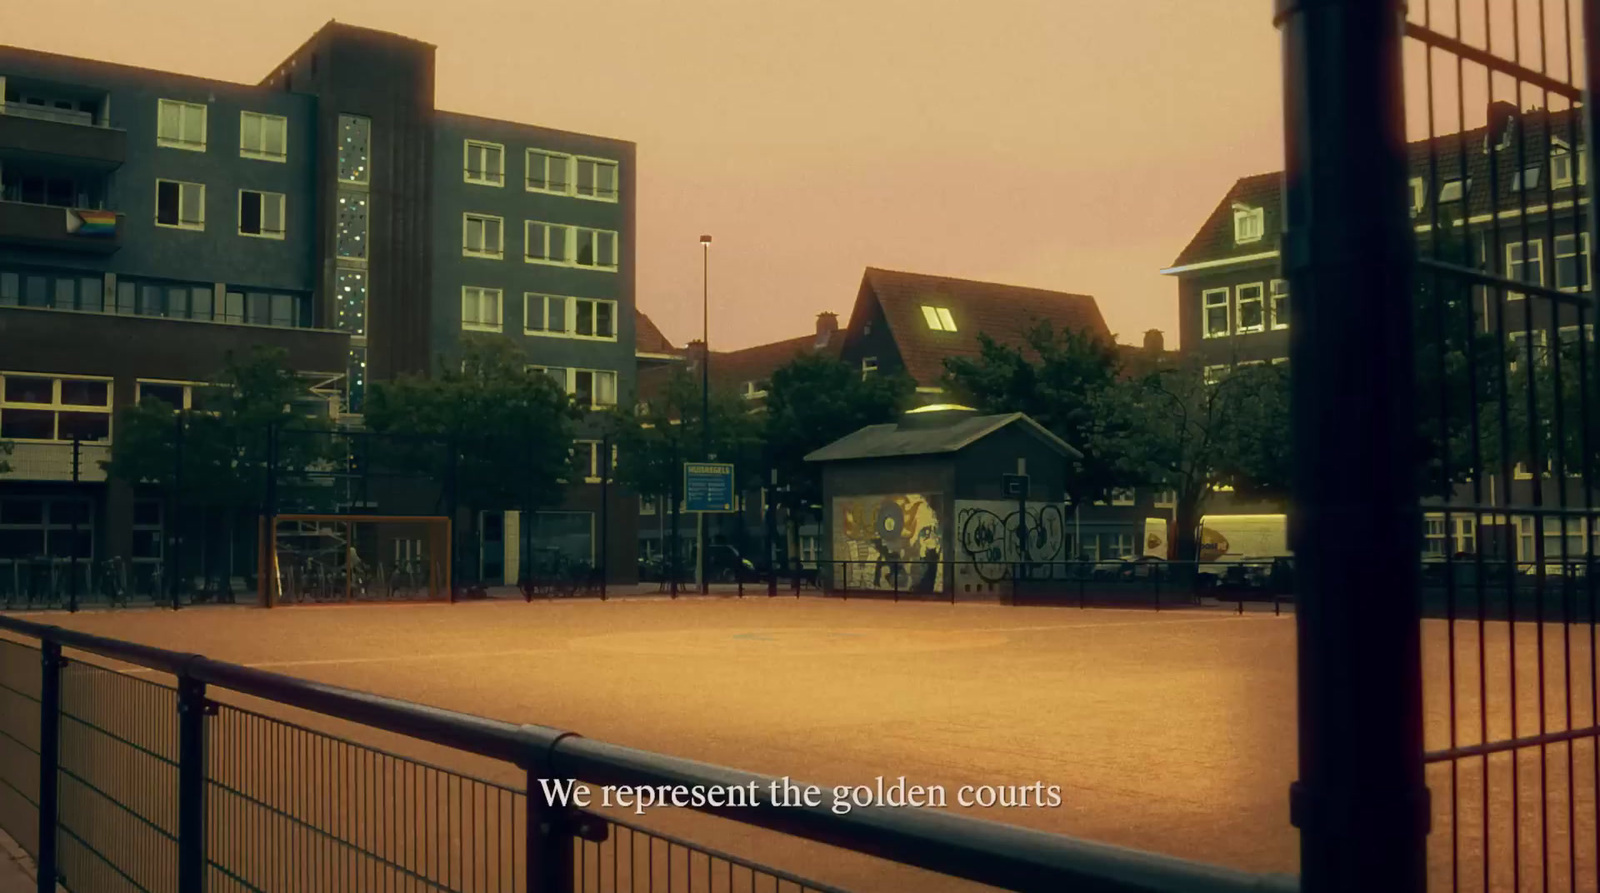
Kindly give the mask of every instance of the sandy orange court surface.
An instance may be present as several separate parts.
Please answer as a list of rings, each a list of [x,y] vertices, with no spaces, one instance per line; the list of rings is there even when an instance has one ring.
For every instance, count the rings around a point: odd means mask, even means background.
[[[1288,615],[1059,609],[798,599],[712,599],[319,607],[267,611],[231,608],[48,615],[47,622],[517,722],[560,726],[600,740],[827,785],[871,783],[877,775],[945,786],[952,798],[961,785],[1060,785],[1063,803],[1057,808],[969,810],[996,820],[1251,869],[1293,871],[1298,837],[1287,823],[1287,791],[1294,774],[1294,627]],[[642,823],[827,882],[863,889],[884,888],[880,862],[817,850],[690,812],[647,812]],[[520,787],[516,769],[341,727],[341,733]]]

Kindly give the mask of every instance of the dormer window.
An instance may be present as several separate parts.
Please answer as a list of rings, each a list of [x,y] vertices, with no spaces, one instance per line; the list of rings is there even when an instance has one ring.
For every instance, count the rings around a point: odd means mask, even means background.
[[[957,328],[950,311],[948,308],[925,305],[921,305],[921,312],[930,330],[935,331],[956,332]]]
[[[1567,188],[1573,185],[1575,175],[1578,185],[1585,185],[1587,181],[1586,171],[1587,165],[1583,153],[1584,146],[1579,144],[1576,161],[1568,143],[1560,138],[1552,138],[1550,161],[1552,188]],[[1574,175],[1575,163],[1578,169]]]
[[[1453,179],[1445,182],[1440,188],[1438,201],[1443,204],[1462,200],[1464,192],[1463,181],[1459,179]],[[1470,178],[1465,181],[1466,188],[1470,188]]]
[[[1236,244],[1244,244],[1261,240],[1264,234],[1264,209],[1236,203],[1233,206],[1233,214],[1235,237]]]
[[[747,400],[753,400],[763,398],[768,394],[761,382],[755,381],[745,381],[743,385],[742,397]]]
[[[878,357],[866,357],[861,360],[861,370],[862,378],[865,379],[869,376],[878,371]]]
[[[1410,182],[1411,202],[1410,200],[1411,215],[1416,216],[1422,212],[1426,204],[1426,190],[1423,178],[1419,177],[1411,177]]]
[[[1527,189],[1531,190],[1539,187],[1542,168],[1536,164],[1514,174],[1510,187],[1511,192],[1518,192]]]

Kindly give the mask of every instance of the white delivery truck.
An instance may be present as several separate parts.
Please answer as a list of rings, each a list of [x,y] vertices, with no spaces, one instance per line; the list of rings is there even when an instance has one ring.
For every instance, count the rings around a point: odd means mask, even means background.
[[[1277,559],[1293,557],[1287,545],[1287,523],[1285,514],[1251,514],[1247,515],[1207,515],[1202,518],[1199,539],[1199,572],[1203,575],[1210,575],[1217,584],[1229,587],[1256,588],[1267,584]]]

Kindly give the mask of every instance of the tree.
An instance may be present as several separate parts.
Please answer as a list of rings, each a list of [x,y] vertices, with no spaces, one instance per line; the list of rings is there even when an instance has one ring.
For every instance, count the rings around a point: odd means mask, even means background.
[[[865,426],[893,421],[909,404],[916,385],[909,377],[898,374],[863,375],[859,370],[835,358],[816,353],[802,354],[773,372],[768,385],[762,429],[766,467],[775,470],[784,488],[772,494],[775,504],[787,509],[789,555],[798,555],[798,530],[802,519],[811,516],[822,498],[819,466],[804,461],[804,456]]]
[[[414,479],[437,482],[441,499],[454,498],[455,507],[468,509],[471,519],[480,511],[518,508],[527,513],[561,502],[567,481],[585,476],[588,458],[572,452],[577,423],[585,416],[550,375],[527,367],[525,354],[507,340],[473,342],[455,364],[443,363],[434,378],[408,375],[372,385],[364,411],[372,462]]]
[[[109,477],[132,484],[161,487],[184,514],[169,519],[169,529],[180,538],[185,530],[195,531],[202,548],[202,569],[208,573],[218,568],[206,558],[228,553],[206,547],[218,530],[225,531],[230,552],[241,516],[266,508],[269,473],[288,489],[304,483],[306,473],[336,458],[328,421],[303,416],[303,402],[312,397],[307,382],[289,367],[285,351],[259,348],[242,358],[229,355],[223,369],[195,391],[192,407],[182,410],[151,396],[119,412],[109,460],[103,463]],[[273,444],[276,431],[297,430],[301,436],[286,437]],[[328,494],[328,487],[305,489],[313,498]]]
[[[1132,429],[1121,442],[1146,482],[1173,490],[1176,498],[1174,543],[1176,559],[1189,562],[1197,558],[1197,531],[1207,498],[1224,486],[1257,497],[1287,493],[1290,466],[1286,438],[1288,427],[1288,377],[1282,365],[1242,365],[1215,382],[1208,382],[1198,359],[1163,361],[1145,375],[1116,384],[1111,401],[1127,413]]]
[[[1145,471],[1130,460],[1127,438],[1134,432],[1126,404],[1117,397],[1124,370],[1117,346],[1088,332],[1069,329],[1056,330],[1043,320],[1029,330],[1021,346],[1002,345],[980,332],[980,355],[976,358],[957,357],[945,359],[946,383],[955,393],[987,412],[1023,412],[1084,455],[1071,461],[1067,480],[1067,500],[1074,506],[1108,498],[1111,491],[1147,484]]]

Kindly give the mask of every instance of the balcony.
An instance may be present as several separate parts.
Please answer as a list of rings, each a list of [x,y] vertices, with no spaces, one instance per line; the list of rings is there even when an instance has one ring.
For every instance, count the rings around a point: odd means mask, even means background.
[[[124,215],[116,214],[114,225],[109,227],[93,221],[86,222],[82,212],[72,208],[12,201],[0,201],[0,244],[108,255],[120,249],[124,230]]]
[[[68,162],[91,170],[108,171],[123,165],[126,155],[126,131],[96,124],[93,115],[84,112],[13,102],[0,103],[0,160]]]

